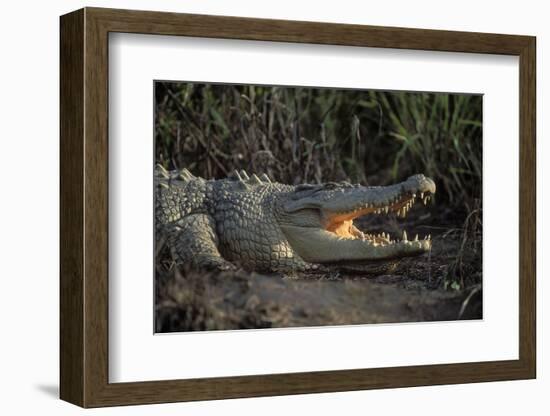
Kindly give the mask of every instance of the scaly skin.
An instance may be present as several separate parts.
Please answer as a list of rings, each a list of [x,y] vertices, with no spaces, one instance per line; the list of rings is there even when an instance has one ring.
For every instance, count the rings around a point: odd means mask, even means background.
[[[408,241],[405,235],[402,241],[394,241],[384,234],[377,236],[362,232],[353,225],[353,219],[363,215],[394,213],[404,217],[417,197],[425,202],[435,191],[434,181],[421,175],[416,175],[399,184],[383,187],[369,187],[344,183],[332,183],[294,186],[271,182],[266,175],[249,177],[244,171],[236,172],[224,180],[207,180],[196,177],[186,170],[169,172],[157,165],[155,176],[155,210],[157,245],[162,240],[168,245],[176,262],[202,268],[231,269],[239,266],[249,270],[269,272],[316,271],[345,270],[351,272],[380,273],[391,267],[398,258],[423,254],[431,249],[431,239]]]

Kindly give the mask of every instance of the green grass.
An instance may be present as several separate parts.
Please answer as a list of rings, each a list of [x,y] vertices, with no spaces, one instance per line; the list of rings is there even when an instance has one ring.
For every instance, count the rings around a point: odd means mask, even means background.
[[[413,173],[423,173],[433,178],[438,186],[437,198],[470,212],[481,198],[482,151],[482,96],[474,95],[394,92],[179,83],[156,83],[156,158],[167,168],[189,168],[193,173],[210,178],[220,178],[236,168],[257,172],[266,172],[276,180],[289,183],[320,182],[331,180],[349,180],[366,184],[380,185],[402,180]]]

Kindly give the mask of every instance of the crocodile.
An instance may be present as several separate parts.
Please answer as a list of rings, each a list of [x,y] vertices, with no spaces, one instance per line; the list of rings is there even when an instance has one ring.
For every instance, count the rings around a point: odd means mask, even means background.
[[[408,239],[405,231],[401,238],[393,238],[386,232],[375,234],[359,230],[353,220],[364,215],[396,215],[404,218],[415,202],[427,202],[437,190],[434,181],[422,174],[412,176],[402,182],[387,186],[364,186],[347,182],[291,185],[274,182],[265,174],[249,176],[245,171],[235,171],[226,178],[208,180],[195,176],[187,169],[168,171],[158,164],[155,169],[155,223],[157,251],[162,247],[168,247],[176,264],[208,269],[222,270],[240,268],[251,271],[288,273],[297,272],[320,272],[341,271],[365,273],[380,273],[392,268],[400,258],[421,255],[431,250],[432,242],[430,236]]]

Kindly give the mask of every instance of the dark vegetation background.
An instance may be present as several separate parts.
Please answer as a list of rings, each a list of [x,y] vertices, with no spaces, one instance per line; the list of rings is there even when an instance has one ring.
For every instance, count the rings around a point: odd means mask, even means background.
[[[235,169],[268,174],[272,180],[292,184],[347,180],[369,185],[384,185],[403,180],[414,173],[422,173],[434,179],[438,188],[434,205],[413,208],[405,220],[390,219],[385,223],[367,218],[363,221],[369,230],[390,231],[398,235],[404,227],[409,234],[432,235],[433,251],[427,258],[405,259],[393,275],[367,279],[356,276],[321,276],[314,283],[292,280],[245,274],[199,276],[189,271],[176,270],[169,258],[157,258],[157,331],[166,331],[355,323],[481,318],[482,98],[476,95],[415,92],[393,92],[292,87],[198,84],[179,82],[155,82],[155,158],[167,169],[188,168],[193,174],[207,178],[222,178]],[[238,299],[226,300],[228,285],[240,287]],[[326,298],[326,303],[316,305],[303,297]],[[352,296],[362,301],[350,308]],[[303,300],[295,307],[297,296]]]

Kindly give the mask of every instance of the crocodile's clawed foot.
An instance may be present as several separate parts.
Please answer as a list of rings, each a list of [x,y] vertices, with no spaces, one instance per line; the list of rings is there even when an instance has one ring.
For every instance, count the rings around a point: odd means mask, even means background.
[[[222,258],[209,258],[209,259],[201,261],[196,262],[196,268],[207,271],[217,271],[221,272],[228,271],[235,271],[239,269],[235,264],[229,262]]]
[[[238,270],[238,267],[232,264],[233,263],[224,262],[224,263],[217,266],[216,269],[220,271],[234,271]]]

